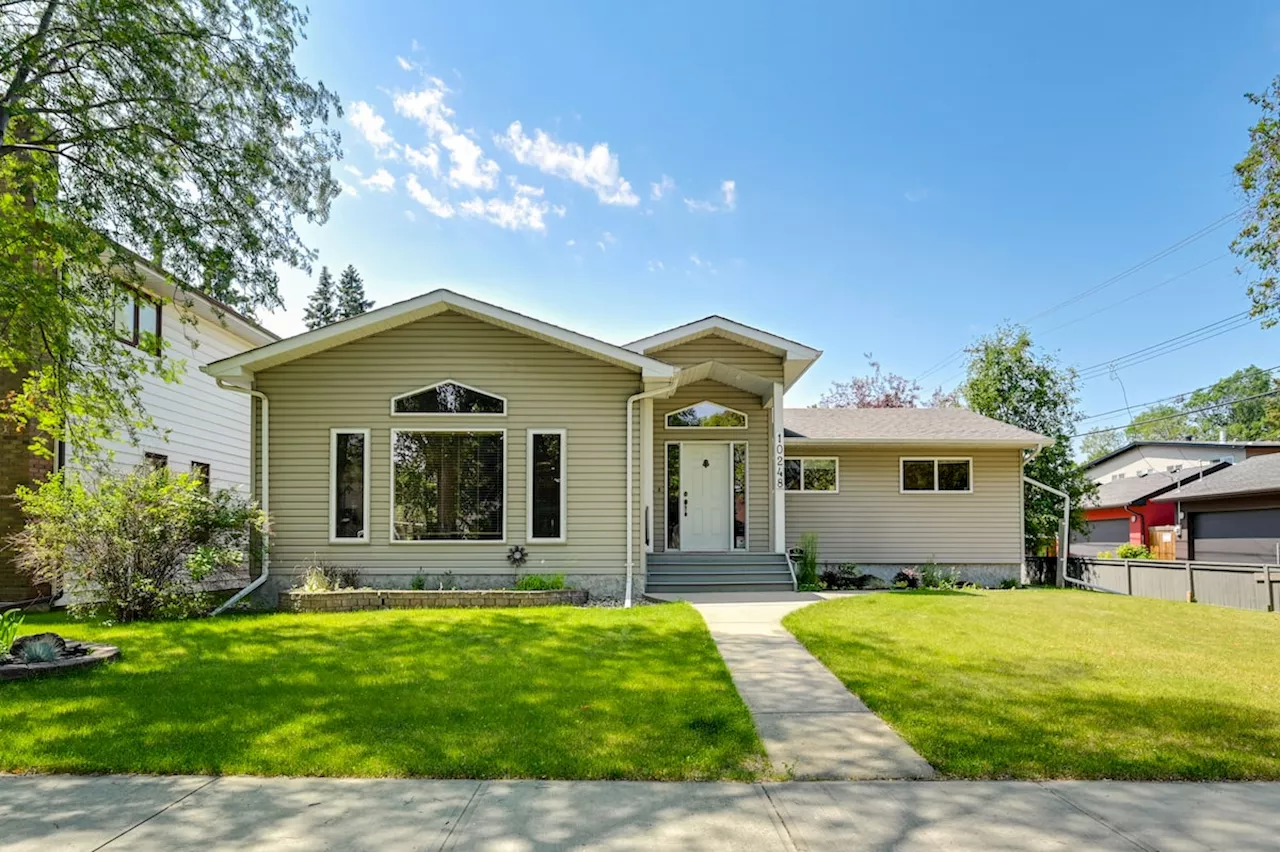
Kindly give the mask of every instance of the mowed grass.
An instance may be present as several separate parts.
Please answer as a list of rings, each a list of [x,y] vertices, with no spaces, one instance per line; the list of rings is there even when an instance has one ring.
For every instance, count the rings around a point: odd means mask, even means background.
[[[783,620],[786,627],[943,774],[959,778],[1280,779],[1280,615],[1067,590],[1019,590],[995,592],[907,592],[847,598],[800,609]]]
[[[71,638],[117,644],[124,654],[120,661],[91,671],[0,685],[0,771],[105,772],[500,778],[659,779],[748,779],[760,773],[764,759],[761,743],[700,616],[686,604],[619,610],[560,608],[512,610],[440,610],[312,615],[277,614],[105,627],[47,616],[28,617],[24,633],[53,629]]]

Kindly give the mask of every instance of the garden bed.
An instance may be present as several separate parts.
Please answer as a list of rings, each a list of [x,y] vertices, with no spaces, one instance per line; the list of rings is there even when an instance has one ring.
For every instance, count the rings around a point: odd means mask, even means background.
[[[76,669],[91,667],[116,659],[121,655],[119,649],[113,645],[64,640],[55,659],[36,662],[24,662],[7,655],[0,655],[0,681],[17,680]]]
[[[344,612],[387,609],[480,608],[534,607],[567,605],[580,606],[587,604],[588,591],[580,589],[568,589],[529,591],[503,590],[347,590],[312,592],[294,589],[281,592],[277,606],[281,611],[307,613],[330,612]]]

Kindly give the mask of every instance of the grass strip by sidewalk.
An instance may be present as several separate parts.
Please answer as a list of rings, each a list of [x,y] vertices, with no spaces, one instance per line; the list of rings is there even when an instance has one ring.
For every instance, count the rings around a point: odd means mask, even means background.
[[[70,623],[58,616],[31,616],[23,632],[56,631],[71,638],[117,644],[124,655],[119,663],[80,673],[0,685],[0,770],[17,771],[598,779],[750,779],[762,769],[763,748],[699,614],[683,604],[631,609],[422,610],[313,615],[276,614],[116,626]]]
[[[895,592],[825,602],[791,613],[783,625],[943,774],[962,778],[1055,778],[1177,780],[1280,779],[1280,615],[1067,590],[1018,590],[979,592]]]

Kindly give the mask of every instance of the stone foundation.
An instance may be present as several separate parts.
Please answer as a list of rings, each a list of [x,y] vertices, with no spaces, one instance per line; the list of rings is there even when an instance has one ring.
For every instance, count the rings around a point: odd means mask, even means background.
[[[424,573],[425,591],[474,590],[504,590],[514,585],[519,576],[538,573],[547,574],[564,573],[566,586],[573,590],[585,591],[594,599],[621,599],[625,596],[626,575],[610,574],[573,574],[565,572],[540,572],[527,570],[519,573],[485,574],[458,574]],[[272,609],[284,595],[302,583],[301,573],[277,571],[273,569],[269,578],[253,595],[255,604]],[[415,574],[391,573],[361,572],[359,581],[361,586],[379,590],[409,590]],[[634,575],[634,591],[637,595],[644,590],[644,576],[638,569]]]
[[[935,567],[944,572],[956,571],[960,579],[988,588],[998,588],[1003,580],[1012,580],[1017,581],[1020,577],[1021,565],[1013,563],[998,564],[963,564],[957,565],[937,564]],[[857,563],[857,567],[863,574],[876,576],[890,584],[899,571],[909,568],[922,572],[923,564],[867,564]],[[819,567],[819,575],[825,570],[838,568],[838,563],[821,563]]]
[[[537,591],[492,590],[415,591],[411,590],[368,590],[321,592],[286,591],[279,596],[279,610],[302,613],[343,612],[386,609],[469,608],[487,608],[574,605],[584,605],[589,598],[586,590],[572,589]]]

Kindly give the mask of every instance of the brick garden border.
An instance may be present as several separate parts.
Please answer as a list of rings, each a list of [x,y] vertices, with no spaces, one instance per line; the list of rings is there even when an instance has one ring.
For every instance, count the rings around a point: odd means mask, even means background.
[[[588,599],[588,591],[579,589],[537,591],[491,590],[348,590],[325,592],[310,592],[290,589],[279,594],[278,609],[282,611],[304,613],[339,612],[390,609],[456,608],[494,608],[569,605],[584,605]]]
[[[27,664],[15,663],[0,665],[0,681],[20,680],[28,678],[96,666],[119,658],[120,654],[119,648],[110,645],[97,643],[84,643],[68,640],[66,643],[69,648],[87,649],[87,653],[77,656],[63,657],[53,661]]]

